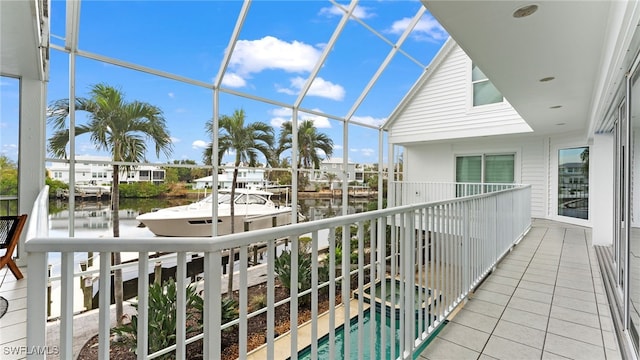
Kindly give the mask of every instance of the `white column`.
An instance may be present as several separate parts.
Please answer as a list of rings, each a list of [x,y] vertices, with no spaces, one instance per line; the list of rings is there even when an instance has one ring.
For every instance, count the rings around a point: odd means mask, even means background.
[[[44,81],[22,78],[20,88],[20,122],[18,167],[19,165],[19,177],[18,210],[20,214],[30,214],[32,207],[37,196],[44,185],[45,177],[45,166],[44,162],[46,147],[45,141],[46,123],[45,115],[46,103],[46,86]],[[18,265],[25,265],[27,257],[24,248],[24,232],[17,250]]]
[[[614,237],[614,183],[615,179],[614,168],[615,151],[614,146],[614,136],[611,134],[596,134],[590,152],[590,186],[590,190],[589,194],[590,198],[590,218],[592,222],[592,237],[593,245],[611,245]]]

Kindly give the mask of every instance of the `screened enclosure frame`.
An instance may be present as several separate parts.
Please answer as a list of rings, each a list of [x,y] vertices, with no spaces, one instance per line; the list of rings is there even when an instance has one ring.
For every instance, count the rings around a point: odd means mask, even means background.
[[[69,148],[70,175],[69,179],[70,191],[74,191],[74,172],[76,140],[73,131],[76,125],[75,103],[76,95],[77,58],[89,59],[210,90],[213,104],[211,115],[213,126],[211,142],[214,148],[218,148],[218,134],[220,115],[220,94],[226,94],[292,110],[292,130],[291,169],[272,168],[271,170],[288,170],[292,172],[292,203],[298,203],[297,186],[300,168],[295,167],[298,147],[297,138],[298,123],[301,112],[338,121],[343,124],[343,142],[345,150],[349,148],[349,124],[360,126],[378,131],[378,208],[382,208],[383,182],[384,173],[383,158],[385,136],[383,127],[353,121],[354,115],[360,106],[394,57],[399,54],[417,65],[424,71],[427,67],[403,50],[402,46],[427,10],[421,5],[397,41],[393,42],[353,13],[360,1],[354,0],[346,7],[333,0],[328,2],[341,11],[342,15],[316,64],[306,80],[294,102],[286,103],[269,98],[243,92],[223,86],[222,81],[229,68],[230,61],[253,2],[249,0],[243,2],[223,57],[214,80],[210,83],[115,58],[84,50],[79,47],[81,6],[82,0],[67,0],[66,5],[64,46],[50,44],[51,49],[67,54],[69,59]],[[302,107],[303,100],[307,97],[312,84],[329,58],[331,52],[349,20],[354,20],[374,35],[389,45],[389,51],[375,73],[368,81],[364,89],[345,115],[333,114]],[[397,155],[394,146],[389,146],[388,165],[390,179],[401,176],[394,172],[397,167],[393,160]],[[217,174],[220,168],[217,151],[212,151],[212,166],[205,166],[213,174]],[[343,214],[347,214],[348,182],[342,181],[343,204],[342,208]],[[170,167],[175,164],[141,163],[127,163],[109,162],[114,164],[127,165],[149,165]],[[217,193],[218,178],[214,175],[212,187]],[[348,156],[343,156],[343,167],[347,168]],[[47,158],[46,161],[59,162],[61,159]],[[69,207],[74,207],[74,199],[71,195]],[[71,224],[74,220],[72,212],[69,220]],[[70,235],[73,236],[73,226],[70,226]],[[211,216],[217,217],[215,208]],[[203,167],[198,164],[192,167]]]

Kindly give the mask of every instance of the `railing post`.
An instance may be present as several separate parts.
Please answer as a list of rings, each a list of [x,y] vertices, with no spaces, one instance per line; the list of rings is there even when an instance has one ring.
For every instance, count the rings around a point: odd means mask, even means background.
[[[61,265],[61,303],[60,336],[60,358],[71,358],[73,355],[73,308],[74,302],[73,293],[74,271],[74,252],[63,252],[61,255],[62,260]]]
[[[48,297],[42,296],[43,289],[47,288],[48,281],[47,254],[42,252],[28,252],[29,274],[30,274],[27,285],[27,307],[29,315],[27,323],[27,349],[43,349],[46,344],[47,303],[49,301]],[[44,359],[46,354],[39,352],[29,352],[26,359]]]

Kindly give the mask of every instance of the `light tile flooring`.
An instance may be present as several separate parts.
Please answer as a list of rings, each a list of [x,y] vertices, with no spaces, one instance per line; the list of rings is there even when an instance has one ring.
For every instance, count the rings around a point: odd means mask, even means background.
[[[590,229],[544,220],[534,220],[530,232],[497,267],[496,271],[491,274],[420,356],[420,359],[579,359],[620,359],[621,357],[597,260],[591,241]]]

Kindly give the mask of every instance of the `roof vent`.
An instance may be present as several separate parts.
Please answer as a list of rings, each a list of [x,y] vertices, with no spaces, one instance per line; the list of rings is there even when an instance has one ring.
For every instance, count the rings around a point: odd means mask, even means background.
[[[515,18],[521,18],[529,16],[536,12],[538,9],[538,5],[532,4],[521,7],[514,11],[513,16]]]

